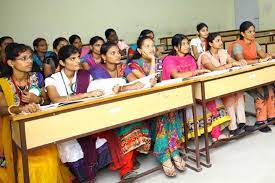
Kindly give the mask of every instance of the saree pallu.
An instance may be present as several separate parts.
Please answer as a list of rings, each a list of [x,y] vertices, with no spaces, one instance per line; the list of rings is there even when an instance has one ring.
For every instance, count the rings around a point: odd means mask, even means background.
[[[270,119],[271,119],[275,118],[275,107],[274,90],[274,86],[272,85],[268,85],[270,86],[265,86],[256,90],[249,91],[248,94],[250,94],[254,99],[256,114],[256,122],[264,122]]]
[[[154,155],[157,157],[158,161],[162,163],[169,159],[178,155],[179,155],[179,149],[184,141],[183,136],[183,130],[182,132],[183,127],[182,116],[177,110],[176,112],[171,112],[161,116],[154,118],[152,123],[151,124],[152,138],[155,143],[154,144]]]
[[[148,127],[144,122],[137,122],[132,124],[121,127],[117,129],[117,134],[119,137],[122,154],[126,154],[131,151],[135,150],[141,153],[145,153],[146,154],[149,152],[151,144],[151,140]]]
[[[207,108],[206,110],[207,116],[207,126],[208,132],[210,132],[217,126],[221,125],[221,129],[225,128],[227,126],[231,119],[229,115],[228,115],[222,102],[220,101],[222,100],[215,100],[217,112],[215,115]],[[193,117],[192,108],[187,108],[186,111],[186,118],[188,125],[189,132],[188,134],[188,138],[192,138],[195,137],[194,132],[194,122]],[[204,135],[204,127],[203,112],[202,107],[201,105],[197,105],[196,108],[198,128],[198,136],[201,136],[203,133]]]

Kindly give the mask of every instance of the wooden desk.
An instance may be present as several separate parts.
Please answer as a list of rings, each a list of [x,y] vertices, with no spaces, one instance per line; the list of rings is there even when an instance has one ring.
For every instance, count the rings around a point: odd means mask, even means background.
[[[202,103],[203,109],[204,127],[204,131],[207,132],[206,102],[229,95],[241,91],[245,91],[262,86],[267,85],[274,83],[275,79],[275,62],[267,62],[263,63],[256,65],[252,66],[248,66],[241,69],[228,72],[223,74],[201,78],[197,78],[201,82],[195,84],[195,96],[196,100]],[[208,133],[203,133],[205,136],[205,148],[204,148],[206,160],[206,166],[209,167],[211,166],[209,151]]]
[[[18,147],[22,149],[22,154],[24,177],[24,182],[29,183],[28,156],[28,151],[54,143],[56,143],[89,135],[110,129],[116,128],[134,122],[151,118],[172,111],[179,110],[188,106],[193,106],[194,110],[194,89],[193,84],[197,81],[191,80],[175,84],[147,89],[128,93],[121,93],[117,95],[109,97],[73,104],[45,111],[24,115],[19,115],[13,116],[12,131],[13,140]],[[195,133],[196,153],[196,166],[200,171],[198,138],[197,133]]]

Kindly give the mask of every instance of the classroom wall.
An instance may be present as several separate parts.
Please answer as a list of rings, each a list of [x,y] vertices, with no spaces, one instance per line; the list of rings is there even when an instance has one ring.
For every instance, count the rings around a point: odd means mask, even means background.
[[[258,0],[259,4],[259,17],[260,21],[259,22],[260,30],[275,29],[275,0]]]
[[[198,22],[206,22],[209,26],[211,31],[235,29],[234,6],[234,0],[139,0],[83,0],[79,1],[71,0],[26,0],[22,1],[16,0],[0,0],[0,36],[7,35],[14,37],[17,42],[23,42],[31,45],[34,38],[39,37],[43,37],[47,39],[50,46],[55,38],[59,36],[67,37],[72,34],[79,34],[82,38],[83,42],[87,43],[90,37],[96,35],[104,36],[105,29],[111,27],[117,30],[119,37],[129,43],[135,42],[138,35],[142,29],[147,28],[154,30],[157,38],[165,36],[174,35],[175,33],[182,32],[188,34],[196,32],[195,27]],[[265,28],[269,25],[263,25]]]

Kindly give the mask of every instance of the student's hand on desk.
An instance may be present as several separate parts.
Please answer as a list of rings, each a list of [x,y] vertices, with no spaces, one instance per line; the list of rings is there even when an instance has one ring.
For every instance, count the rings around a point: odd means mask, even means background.
[[[155,86],[157,82],[157,78],[155,77],[151,79],[150,80],[151,87]]]
[[[137,82],[133,84],[131,88],[132,89],[134,90],[143,88],[145,85],[144,84],[140,82]]]
[[[87,93],[87,97],[89,98],[90,97],[98,97],[104,95],[104,91],[102,90],[98,90],[100,89],[96,90],[95,90]]]
[[[272,59],[272,56],[268,54],[265,58],[262,59],[261,57],[258,61],[259,63],[264,62],[266,62]]]
[[[233,61],[235,62],[232,62],[232,67],[237,66],[242,66],[242,63],[237,61]]]
[[[243,59],[238,61],[242,64],[240,65],[243,66],[247,65],[247,64],[246,60]]]
[[[19,109],[21,112],[28,113],[33,113],[39,111],[40,109],[39,105],[34,103],[32,103],[22,106],[20,106]]]
[[[120,89],[120,87],[121,86],[117,85],[113,87],[112,90],[115,94],[119,93]]]
[[[272,54],[270,54],[268,52],[266,59],[268,60],[266,61],[272,60]]]
[[[201,70],[196,70],[196,75],[198,75],[211,72],[210,70],[206,69],[199,69]]]

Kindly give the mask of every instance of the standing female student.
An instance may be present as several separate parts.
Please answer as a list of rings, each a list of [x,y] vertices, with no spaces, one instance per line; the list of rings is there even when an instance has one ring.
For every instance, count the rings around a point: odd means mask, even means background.
[[[172,39],[172,43],[173,49],[169,56],[166,57],[163,62],[163,66],[162,79],[164,80],[176,78],[187,78],[198,75],[204,73],[211,71],[203,69],[198,68],[195,60],[189,53],[189,49],[190,49],[187,37],[181,34],[176,34]],[[220,100],[216,100],[207,103],[207,121],[211,123],[208,125],[208,129],[211,130],[211,134],[214,141],[225,138],[227,137],[221,133],[221,129],[220,125],[230,120],[225,111],[221,101]],[[198,105],[196,109],[197,111],[197,119],[199,122],[203,120],[202,107]],[[193,123],[192,113],[192,109],[187,109],[186,115],[188,123]],[[202,127],[199,132],[204,132]]]
[[[89,44],[90,51],[85,55],[81,57],[82,66],[85,70],[89,70],[97,64],[98,64],[102,62],[102,60],[100,52],[101,46],[103,45],[104,41],[104,39],[98,36],[95,36],[91,38]]]
[[[32,52],[31,48],[23,44],[11,43],[6,47],[6,56],[10,71],[6,78],[0,78],[0,112],[3,124],[3,127],[0,133],[3,139],[5,139],[5,143],[0,144],[0,146],[4,147],[4,153],[6,157],[7,165],[6,169],[0,168],[0,182],[14,182],[17,177],[15,177],[14,172],[11,135],[10,123],[11,123],[9,115],[18,114],[22,112],[31,113],[35,112],[39,110],[38,104],[42,104],[45,94],[43,86],[43,79],[41,74],[31,72],[33,62],[32,59]],[[58,182],[70,182],[73,177],[69,174],[60,174],[63,169],[58,159],[56,147],[55,145],[51,145],[28,153],[30,182],[41,182],[41,178],[43,178],[43,182],[47,183]],[[19,173],[18,181],[23,183],[23,175],[21,157],[21,153],[19,153],[18,161],[19,159],[18,168]]]
[[[245,60],[236,61],[228,54],[226,50],[222,49],[223,45],[221,36],[217,33],[210,33],[208,37],[208,42],[207,51],[201,54],[198,60],[198,64],[199,68],[204,68],[208,69],[212,71],[217,70],[222,70],[230,68],[236,66],[242,66],[247,64]],[[243,130],[250,131],[254,130],[254,127],[246,125],[245,106],[244,93],[240,92],[223,98],[223,102],[225,106],[227,111],[231,118],[231,121],[228,127],[229,129],[230,135],[235,136],[240,134]]]
[[[137,122],[119,128],[115,130],[118,137],[120,138],[118,143],[121,149],[122,155],[121,154],[122,161],[122,165],[119,167],[121,179],[125,179],[130,178],[136,176],[136,172],[134,172],[134,164],[136,157],[137,152],[148,153],[150,148],[151,140],[149,135],[149,131],[146,124],[142,122]],[[99,64],[94,67],[90,70],[93,78],[96,79],[119,78],[124,78],[128,81],[133,81],[137,79],[130,69],[126,64],[122,64],[120,60],[121,56],[120,51],[117,45],[109,42],[103,44],[100,51],[104,62],[103,64]],[[131,85],[119,87],[119,91],[125,91],[139,89],[144,87],[143,83],[138,82]]]
[[[240,26],[240,39],[232,43],[229,47],[228,51],[232,56],[234,58],[239,61],[245,59],[249,65],[250,64],[267,61],[272,59],[272,55],[264,52],[259,44],[255,40],[255,26],[250,21],[244,21]],[[273,86],[266,86],[249,92],[251,94],[254,96],[255,105],[256,109],[256,121],[255,125],[258,127],[265,124],[275,118],[275,106],[274,91]],[[259,130],[262,132],[268,132],[272,130],[268,126]]]
[[[87,93],[87,89],[91,83],[92,79],[89,72],[85,70],[80,70],[80,55],[78,49],[71,45],[68,45],[61,48],[58,55],[62,69],[61,71],[54,74],[50,77],[45,80],[45,86],[47,90],[49,97],[53,103],[78,100],[83,98],[99,96],[103,94],[103,92],[99,90],[92,91]],[[91,136],[87,136],[76,140],[72,140],[65,142],[57,144],[58,149],[62,163],[67,163],[71,170],[80,182],[85,181],[95,181],[95,170],[103,167],[110,163],[110,158],[108,158],[108,152],[102,154],[97,154],[95,143],[95,138]],[[105,156],[105,160],[98,164],[97,157],[101,156]]]
[[[199,58],[200,54],[206,51],[207,42],[207,38],[209,33],[208,31],[208,27],[205,23],[202,23],[198,24],[196,28],[197,28],[198,36],[197,38],[193,38],[190,43],[191,49],[191,53],[196,60]]]

